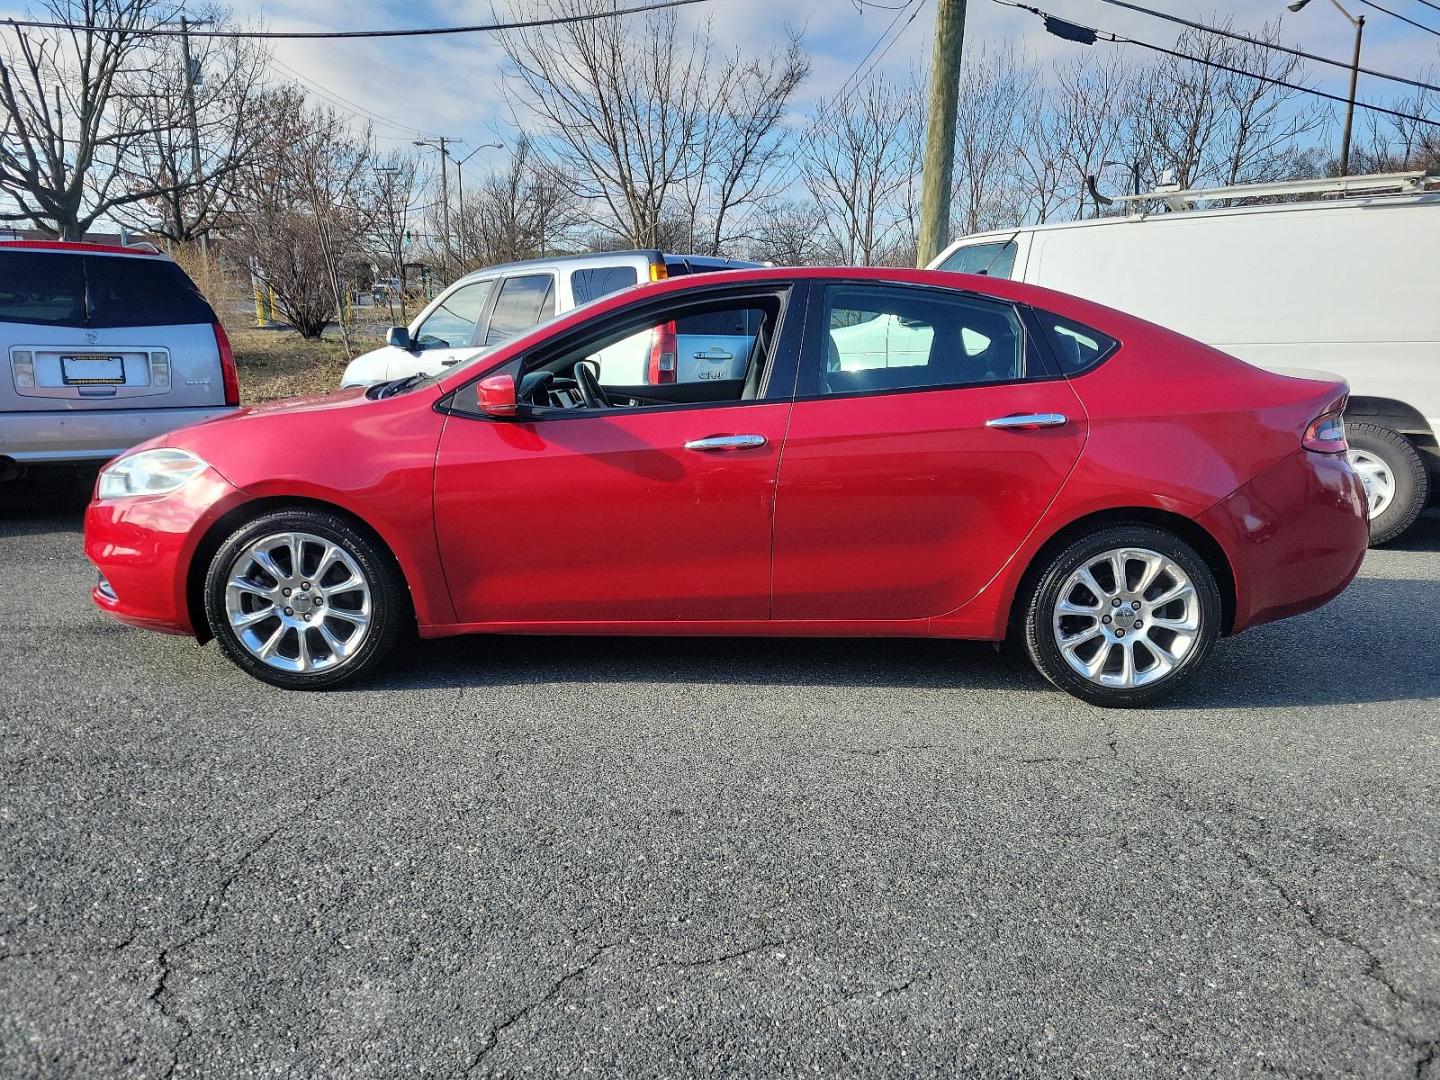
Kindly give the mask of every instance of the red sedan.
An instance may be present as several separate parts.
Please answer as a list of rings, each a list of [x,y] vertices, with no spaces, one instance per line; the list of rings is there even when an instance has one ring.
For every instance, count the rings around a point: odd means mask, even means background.
[[[580,308],[443,375],[266,406],[169,434],[114,461],[102,472],[86,520],[86,553],[101,571],[94,602],[122,622],[209,639],[255,677],[289,688],[330,688],[373,670],[409,626],[425,637],[478,633],[945,637],[1016,642],[1055,686],[1103,706],[1141,705],[1175,689],[1199,668],[1217,637],[1323,605],[1355,576],[1367,545],[1366,497],[1344,456],[1344,383],[1269,374],[1182,336],[1106,308],[1020,283],[941,272],[856,269],[760,269],[643,285]],[[714,341],[682,366],[665,351],[702,333]]]

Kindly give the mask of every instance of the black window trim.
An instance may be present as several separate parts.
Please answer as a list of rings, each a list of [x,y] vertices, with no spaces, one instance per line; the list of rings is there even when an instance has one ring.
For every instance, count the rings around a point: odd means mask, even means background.
[[[806,330],[797,364],[795,402],[846,400],[871,397],[943,392],[957,392],[995,387],[1063,380],[1051,353],[1039,343],[1039,324],[1026,311],[1027,305],[973,290],[923,283],[871,278],[832,278],[814,279],[815,288],[808,299],[807,307],[817,309],[817,318],[807,320]],[[940,386],[932,385],[825,393],[819,390],[818,375],[810,363],[811,356],[819,342],[819,334],[828,332],[823,310],[826,288],[849,285],[931,291],[1011,308],[1022,326],[1024,372],[1017,378],[980,383]],[[813,392],[803,382],[808,376],[815,381]]]
[[[990,271],[996,260],[1006,247],[1016,245],[1016,254],[1018,258],[1018,237],[1023,230],[1016,230],[1008,235],[1004,240],[985,239],[972,244],[957,244],[946,257],[946,261],[963,250],[992,245],[997,245],[997,251],[991,258],[984,269],[979,271],[960,271],[947,269],[943,265],[936,268],[948,273],[966,273],[981,276],[991,276]],[[1015,280],[1010,274],[996,280]],[[1012,259],[1012,271],[1015,263]]]
[[[647,415],[680,410],[694,411],[792,402],[799,365],[791,362],[789,390],[779,389],[774,379],[785,370],[788,344],[791,358],[798,356],[808,321],[812,281],[804,277],[734,284],[715,283],[640,301],[607,314],[602,319],[580,325],[502,362],[485,367],[473,377],[436,401],[434,409],[447,415],[485,422],[505,424],[602,418],[615,413],[610,409],[582,409],[524,410],[515,418],[495,418],[457,406],[454,400],[483,379],[512,369],[517,381],[528,360],[538,352],[551,353],[573,347],[569,343],[590,335],[604,335],[610,328],[635,318],[645,319],[670,307],[758,299],[777,299],[781,307],[769,351],[770,358],[756,398],[750,399],[676,403],[621,410],[622,415]]]

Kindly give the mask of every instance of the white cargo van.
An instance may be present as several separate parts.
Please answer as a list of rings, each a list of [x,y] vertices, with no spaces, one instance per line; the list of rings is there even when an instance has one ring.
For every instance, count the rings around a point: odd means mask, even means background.
[[[1129,214],[965,236],[944,251],[930,267],[1013,278],[1093,300],[1164,325],[1267,369],[1320,369],[1347,379],[1353,392],[1347,412],[1351,457],[1370,494],[1373,543],[1391,541],[1411,526],[1440,482],[1440,283],[1440,178],[1416,172],[1191,191],[1167,190],[1115,200],[1128,206]],[[1288,200],[1236,206],[1224,203],[1239,198]]]

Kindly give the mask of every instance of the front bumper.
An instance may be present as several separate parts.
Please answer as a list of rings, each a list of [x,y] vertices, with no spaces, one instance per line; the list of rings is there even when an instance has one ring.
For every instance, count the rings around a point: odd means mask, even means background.
[[[154,496],[134,496],[92,501],[85,512],[84,551],[102,577],[91,593],[93,602],[106,614],[125,623],[162,632],[192,635],[196,633],[189,611],[188,574],[197,549],[212,525],[228,510],[244,501],[242,493],[209,467],[173,493]]]
[[[0,415],[0,456],[33,464],[110,459],[140,443],[183,427],[238,412],[235,407],[198,408],[101,409],[65,411],[10,412]]]
[[[1198,517],[1198,522],[1220,541],[1228,556],[1235,579],[1236,602],[1232,632],[1318,608],[1335,597],[1353,580],[1364,558],[1369,541],[1368,511],[1362,484],[1344,456],[1298,450]]]

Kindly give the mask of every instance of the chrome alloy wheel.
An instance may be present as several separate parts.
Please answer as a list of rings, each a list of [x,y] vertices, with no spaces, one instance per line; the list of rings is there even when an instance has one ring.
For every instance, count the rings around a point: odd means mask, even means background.
[[[356,654],[369,633],[372,618],[370,585],[354,557],[331,541],[311,533],[291,532],[263,536],[242,549],[230,566],[225,587],[225,611],[231,627],[245,649],[264,664],[284,672],[307,673],[334,669]]]
[[[1126,689],[1148,685],[1175,671],[1198,641],[1203,611],[1194,584],[1184,570],[1172,560],[1147,548],[1117,548],[1091,556],[1066,579],[1059,593],[1052,620],[1054,638],[1067,664],[1085,679],[1099,686]]]
[[[1378,455],[1362,449],[1352,448],[1347,453],[1347,458],[1359,477],[1364,487],[1368,503],[1370,520],[1374,521],[1389,507],[1395,496],[1396,484],[1390,465]]]

